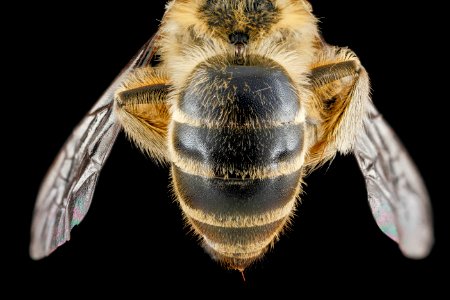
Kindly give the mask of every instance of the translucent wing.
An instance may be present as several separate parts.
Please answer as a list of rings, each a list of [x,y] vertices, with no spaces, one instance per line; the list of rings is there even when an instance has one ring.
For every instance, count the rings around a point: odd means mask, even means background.
[[[375,219],[378,225],[383,232],[398,243],[404,255],[411,258],[422,258],[428,255],[433,243],[433,233],[431,209],[429,198],[423,181],[408,153],[391,128],[378,112],[375,107],[371,105],[368,118],[365,123],[365,134],[360,137],[355,146],[354,152],[366,182],[368,194],[368,200]]]
[[[120,130],[120,126],[116,121],[113,113],[114,99],[114,92],[130,71],[138,67],[149,64],[156,50],[154,45],[158,35],[154,35],[141,49],[135,57],[115,80],[75,129],[64,145],[50,169],[40,188],[34,211],[31,233],[30,255],[34,259],[39,259],[48,255],[58,247],[70,239],[70,230],[82,221],[89,208],[99,174],[110,152],[113,144]]]

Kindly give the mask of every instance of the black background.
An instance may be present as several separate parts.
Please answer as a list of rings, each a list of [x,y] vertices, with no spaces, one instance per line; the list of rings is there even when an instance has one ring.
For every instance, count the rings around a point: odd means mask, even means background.
[[[168,170],[157,166],[143,155],[120,134],[98,183],[91,208],[82,224],[73,230],[72,239],[48,258],[35,262],[28,257],[29,230],[34,202],[41,181],[56,154],[72,130],[122,68],[156,29],[164,10],[164,1],[149,1],[144,5],[130,2],[98,9],[86,4],[52,6],[41,4],[27,7],[9,30],[13,41],[8,48],[16,53],[11,62],[16,64],[10,75],[13,107],[8,113],[16,120],[4,126],[5,149],[12,152],[4,158],[8,177],[4,183],[5,201],[13,206],[4,210],[2,221],[6,221],[3,248],[8,254],[3,256],[3,271],[11,283],[21,283],[20,293],[30,290],[37,295],[83,294],[91,288],[105,295],[118,292],[152,294],[160,290],[168,296],[181,292],[185,295],[212,295],[206,292],[211,289],[222,295],[229,293],[238,296],[244,292],[261,293],[294,291],[299,295],[313,291],[317,297],[326,293],[358,296],[424,291],[430,294],[439,291],[448,280],[450,227],[448,221],[446,183],[449,175],[441,175],[439,171],[447,172],[447,151],[441,142],[447,138],[442,91],[435,69],[440,68],[439,40],[433,33],[439,29],[436,7],[397,2],[344,0],[337,1],[311,0],[325,39],[331,44],[347,46],[356,52],[371,76],[374,102],[401,138],[420,169],[428,187],[434,209],[436,242],[431,255],[424,260],[415,261],[404,258],[396,245],[377,228],[367,204],[364,183],[353,156],[337,157],[333,163],[308,177],[304,195],[292,228],[261,261],[246,271],[247,282],[243,283],[239,272],[224,270],[209,258],[184,226],[179,209],[168,193]]]

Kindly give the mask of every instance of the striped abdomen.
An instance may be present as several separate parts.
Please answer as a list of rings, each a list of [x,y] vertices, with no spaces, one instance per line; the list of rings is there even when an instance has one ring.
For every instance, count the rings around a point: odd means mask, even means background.
[[[215,258],[232,268],[242,270],[262,254],[275,239],[287,221],[294,208],[301,181],[301,166],[303,162],[303,126],[298,98],[291,82],[281,67],[272,62],[262,60],[258,63],[241,66],[231,66],[209,63],[202,64],[196,68],[188,85],[179,97],[174,112],[171,126],[169,147],[173,156],[172,174],[174,190],[184,214],[191,225],[203,238],[205,249]]]

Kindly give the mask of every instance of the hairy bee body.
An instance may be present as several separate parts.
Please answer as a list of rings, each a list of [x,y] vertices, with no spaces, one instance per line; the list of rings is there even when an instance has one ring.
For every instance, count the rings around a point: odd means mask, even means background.
[[[370,101],[368,76],[355,54],[350,49],[331,46],[323,41],[309,3],[305,0],[174,0],[169,2],[159,30],[102,97],[68,140],[43,184],[36,204],[32,232],[31,256],[41,258],[69,239],[72,227],[78,224],[87,212],[98,175],[121,127],[142,151],[158,162],[171,167],[172,190],[189,226],[200,238],[206,251],[226,267],[242,271],[265,253],[288,224],[297,206],[304,176],[331,159],[338,153],[354,153],[365,178],[372,212],[381,230],[398,243],[405,256],[419,258],[428,255],[433,241],[429,200],[421,178],[400,142]]]
[[[299,100],[299,95],[310,95],[308,91],[298,85],[307,82],[307,68],[313,58],[312,50],[314,39],[318,38],[314,19],[303,2],[279,4],[280,8],[270,7],[257,9],[252,1],[175,1],[169,6],[160,31],[161,66],[167,73],[173,87],[168,97],[172,113],[167,136],[167,159],[171,164],[172,189],[189,225],[202,239],[204,248],[214,258],[228,267],[243,270],[253,261],[261,256],[277,238],[293,214],[300,191],[308,142],[305,121],[306,108]],[[235,45],[230,44],[230,35],[234,34],[238,38],[240,33],[245,33],[249,40],[240,59],[236,57]],[[290,23],[277,30],[283,16],[296,15]],[[284,47],[276,46],[284,40]],[[267,6],[270,2],[258,1]],[[270,31],[279,32],[271,36]],[[259,38],[265,33],[266,39]],[[126,121],[124,127],[127,132]]]

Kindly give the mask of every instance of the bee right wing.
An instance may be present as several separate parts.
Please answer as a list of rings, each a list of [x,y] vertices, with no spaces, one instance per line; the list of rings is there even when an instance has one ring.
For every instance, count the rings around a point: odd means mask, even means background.
[[[143,46],[135,57],[121,73],[75,129],[64,145],[47,174],[41,186],[35,206],[32,224],[31,235],[30,254],[33,259],[39,259],[48,255],[58,247],[70,239],[70,232],[73,227],[81,222],[89,208],[99,174],[111,150],[113,144],[120,130],[120,126],[113,114],[114,102],[114,94],[117,88],[133,69],[149,64],[156,51],[155,41],[158,37],[157,33]]]
[[[368,118],[365,122],[365,134],[361,135],[356,143],[354,152],[361,170],[365,178],[368,195],[368,200],[375,219],[381,230],[392,239],[398,243],[404,255],[411,258],[422,258],[428,255],[433,244],[433,232],[431,208],[429,198],[425,186],[417,169],[404,147],[394,132],[372,104],[370,105]]]

